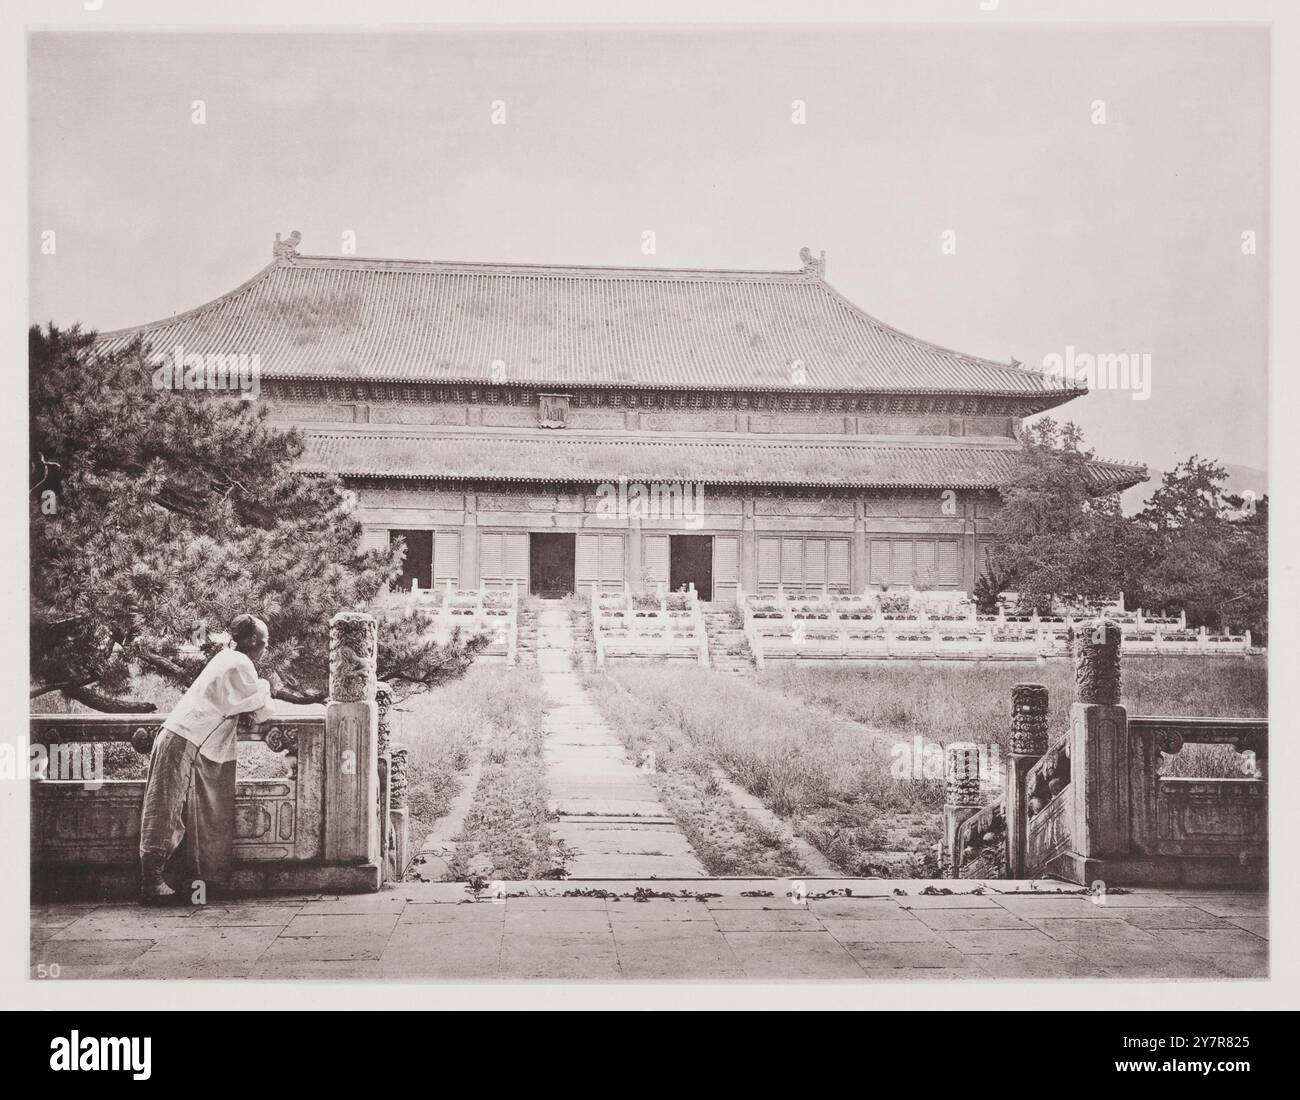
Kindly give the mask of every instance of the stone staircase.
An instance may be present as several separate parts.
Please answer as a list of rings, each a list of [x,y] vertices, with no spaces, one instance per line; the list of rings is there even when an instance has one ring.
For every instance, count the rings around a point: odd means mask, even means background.
[[[571,607],[569,612],[572,635],[571,661],[574,672],[588,673],[594,671],[596,666],[595,644],[593,636],[592,616],[589,607]]]
[[[737,673],[746,673],[754,670],[753,657],[743,629],[734,625],[731,611],[725,610],[704,610],[703,615],[706,629],[711,667],[719,671]]]
[[[517,612],[516,663],[519,668],[537,668],[537,658],[538,623],[536,610],[529,608],[526,601],[521,601]]]
[[[559,600],[543,600],[537,614],[534,653],[535,667],[544,673],[551,672],[570,671],[574,637],[566,607]]]

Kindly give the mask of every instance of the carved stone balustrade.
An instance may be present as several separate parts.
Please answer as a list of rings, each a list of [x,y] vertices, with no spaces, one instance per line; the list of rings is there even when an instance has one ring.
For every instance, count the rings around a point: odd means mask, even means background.
[[[380,843],[379,716],[376,675],[377,627],[372,616],[346,611],[331,620],[330,697],[324,715],[278,714],[260,726],[243,717],[236,732],[240,742],[259,741],[287,758],[287,776],[238,780],[236,797],[236,830],[231,887],[240,892],[284,890],[377,891],[383,878]],[[32,776],[31,858],[34,894],[46,898],[102,898],[133,895],[138,888],[139,823],[145,780],[103,777],[103,745],[129,742],[142,756],[149,753],[165,718],[164,714],[31,716],[31,745],[50,762]],[[91,748],[92,774],[81,766],[88,758],[82,748]],[[76,761],[82,774],[72,774],[64,763]]]

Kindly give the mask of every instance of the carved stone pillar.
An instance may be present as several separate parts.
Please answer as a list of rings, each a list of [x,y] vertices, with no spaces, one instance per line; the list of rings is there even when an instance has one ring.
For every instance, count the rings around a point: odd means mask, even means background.
[[[408,792],[408,750],[404,748],[394,748],[391,753],[390,813],[393,842],[393,878],[400,880],[408,865],[410,858]]]
[[[390,854],[392,833],[390,814],[391,734],[391,710],[393,698],[391,686],[385,682],[378,682],[376,686],[377,721],[377,758],[379,782],[377,808],[379,823],[379,849],[385,868],[385,879],[393,877]]]
[[[1075,854],[1085,860],[1123,857],[1130,854],[1131,829],[1130,754],[1126,709],[1119,704],[1121,627],[1115,622],[1101,618],[1080,624],[1074,639],[1076,700],[1071,709],[1071,785],[1073,792],[1073,846]]]
[[[1022,878],[1025,872],[1025,845],[1027,822],[1026,795],[1026,776],[1032,766],[1042,757],[1047,747],[1047,721],[1049,698],[1046,686],[1033,683],[1021,683],[1012,686],[1012,713],[1006,796],[1007,860],[1009,877]]]
[[[324,815],[323,856],[329,862],[379,864],[379,813],[377,668],[377,623],[371,615],[348,611],[336,614],[330,622],[330,671],[324,759]]]
[[[948,877],[959,877],[961,854],[957,847],[957,835],[960,825],[980,810],[979,746],[971,742],[954,742],[945,747],[945,761],[944,849],[947,861]]]
[[[393,698],[391,686],[385,682],[377,682],[375,699],[377,706],[377,750],[379,755],[384,756],[389,754],[391,750],[391,710]]]
[[[394,748],[391,754],[392,765],[391,774],[391,790],[390,805],[395,810],[405,810],[408,805],[408,780],[407,776],[408,752],[407,748]]]
[[[1076,702],[1086,704],[1119,705],[1121,693],[1120,651],[1122,632],[1119,624],[1104,618],[1079,623],[1075,630],[1073,645],[1075,668]]]
[[[973,742],[955,742],[945,747],[945,804],[957,806],[980,805],[979,747]]]

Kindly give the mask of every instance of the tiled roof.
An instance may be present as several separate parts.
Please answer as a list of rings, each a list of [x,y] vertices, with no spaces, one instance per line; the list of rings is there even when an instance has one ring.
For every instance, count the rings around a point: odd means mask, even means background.
[[[110,351],[143,334],[155,350],[259,355],[264,377],[445,382],[502,381],[559,387],[630,385],[664,389],[744,389],[998,395],[1022,398],[1031,413],[1086,392],[1086,387],[1056,382],[1037,371],[951,351],[899,332],[868,315],[828,286],[818,268],[774,272],[504,265],[281,255],[253,279],[218,300],[167,320],[101,335],[101,346]]]
[[[305,430],[307,449],[299,463],[304,470],[348,475],[441,480],[487,480],[597,483],[619,479],[703,482],[714,485],[853,487],[987,488],[1006,483],[1019,450],[1019,445],[858,441],[850,439],[739,436],[724,440],[706,437],[636,438],[556,431],[523,435],[487,432],[436,433]],[[1146,479],[1145,467],[1095,461],[1089,467],[1096,491],[1117,491]]]

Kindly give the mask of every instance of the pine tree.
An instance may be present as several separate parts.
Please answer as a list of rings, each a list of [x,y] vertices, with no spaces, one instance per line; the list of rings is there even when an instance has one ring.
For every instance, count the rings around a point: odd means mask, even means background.
[[[51,327],[29,331],[31,636],[32,697],[56,690],[96,710],[152,711],[153,705],[129,698],[134,676],[151,671],[180,686],[188,684],[220,645],[217,634],[239,613],[252,612],[268,622],[272,643],[265,667],[278,698],[296,702],[322,702],[327,690],[328,618],[341,609],[368,608],[401,568],[398,547],[361,551],[361,525],[352,513],[354,499],[334,476],[305,476],[293,468],[304,447],[299,433],[275,428],[255,404],[192,391],[154,388],[152,356],[140,340],[112,355],[97,351],[93,333]],[[401,690],[431,686],[462,673],[486,640],[452,638],[445,646],[429,642],[418,618],[381,620],[378,674]]]

